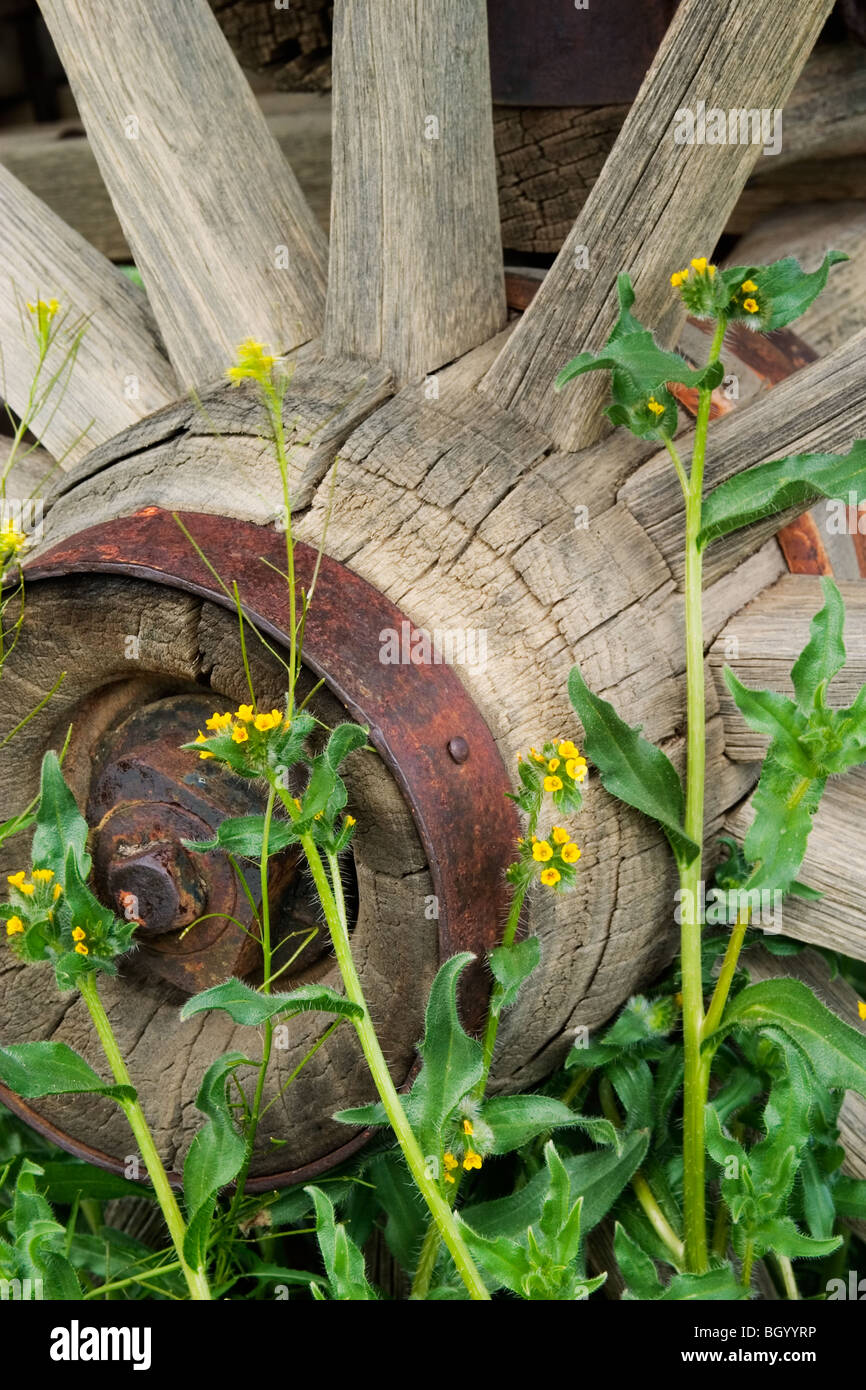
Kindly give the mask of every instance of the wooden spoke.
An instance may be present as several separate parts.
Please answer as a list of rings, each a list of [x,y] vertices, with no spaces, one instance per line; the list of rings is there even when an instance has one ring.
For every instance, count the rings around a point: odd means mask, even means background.
[[[844,452],[866,432],[866,394],[864,390],[866,330],[862,330],[829,356],[807,367],[775,386],[771,392],[714,423],[712,445],[706,468],[707,491],[751,465],[803,451]],[[646,530],[679,582],[682,578],[682,495],[667,454],[657,454],[635,471],[618,495]],[[784,518],[774,516],[714,543],[705,553],[705,571],[709,582],[725,573],[779,530]],[[682,456],[689,457],[693,436],[693,431],[677,442]]]
[[[481,386],[501,405],[510,406],[547,431],[561,447],[575,448],[591,443],[606,425],[598,410],[608,388],[603,375],[578,383],[559,395],[553,393],[554,374],[578,350],[598,350],[605,340],[617,314],[615,283],[618,271],[628,269],[636,282],[639,316],[673,343],[681,318],[667,276],[694,256],[710,253],[761,150],[761,144],[679,144],[674,139],[676,113],[684,108],[695,112],[699,101],[724,112],[761,109],[772,114],[783,106],[831,7],[829,0],[792,8],[788,0],[769,0],[757,7],[752,0],[733,0],[711,17],[704,0],[684,0],[595,186],[543,286]]]
[[[240,340],[251,335],[284,352],[312,337],[320,328],[325,288],[325,240],[205,0],[132,0],[111,9],[110,22],[101,0],[42,0],[42,10],[64,64],[99,165],[147,288],[170,355],[182,382],[199,384],[219,376]]]
[[[328,348],[380,361],[392,368],[399,382],[414,380],[491,337],[506,321],[491,116],[485,8],[483,0],[421,0],[411,7],[402,0],[342,0],[335,9],[333,176],[331,247],[326,332]]]
[[[27,301],[57,297],[66,321],[55,346],[50,350],[41,380],[42,388],[60,367],[75,324],[88,320],[64,390],[61,382],[35,417],[34,431],[53,456],[71,464],[124,428],[175,398],[177,391],[173,370],[162,352],[144,294],[6,171],[0,167],[0,324],[3,374],[0,378],[0,393],[12,409],[20,413],[26,409],[35,367]]]

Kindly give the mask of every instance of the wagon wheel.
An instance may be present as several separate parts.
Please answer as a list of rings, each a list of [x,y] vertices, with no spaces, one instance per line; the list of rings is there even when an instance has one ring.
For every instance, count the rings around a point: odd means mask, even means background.
[[[102,892],[131,891],[116,862],[119,844],[155,904],[138,956],[105,991],[109,1010],[169,1163],[194,1129],[193,1088],[205,1065],[233,1042],[231,1025],[208,1016],[198,1029],[177,1023],[184,968],[174,947],[182,914],[225,890],[162,852],[183,816],[215,814],[234,790],[198,787],[162,735],[204,706],[244,695],[232,619],[169,514],[180,509],[225,579],[240,578],[246,601],[278,643],[280,602],[256,558],[273,548],[282,501],[253,396],[218,383],[239,339],[251,335],[290,355],[295,368],[285,407],[295,442],[293,496],[301,541],[317,545],[327,516],[328,600],[314,609],[308,660],[330,685],[326,715],[339,703],[369,723],[382,761],[356,759],[350,790],[358,821],[356,944],[365,990],[397,1080],[410,1070],[426,991],[442,952],[494,941],[503,902],[500,873],[513,827],[501,799],[517,751],[546,736],[579,733],[565,696],[568,669],[578,659],[591,685],[680,758],[686,694],[674,634],[681,609],[677,486],[645,441],[604,437],[597,384],[554,396],[551,379],[576,348],[598,349],[615,319],[615,274],[631,271],[642,317],[674,342],[683,326],[666,288],[669,270],[715,242],[759,152],[755,146],[675,146],[670,131],[674,110],[707,92],[720,107],[782,107],[831,6],[733,0],[709,29],[705,4],[684,0],[595,188],[539,294],[512,333],[505,333],[483,0],[345,0],[337,7],[334,46],[335,121],[330,259],[291,173],[270,137],[205,0],[131,0],[106,24],[99,0],[43,0],[43,8],[150,302],[5,173],[0,236],[13,279],[92,315],[76,375],[59,412],[42,422],[41,443],[58,456],[93,417],[87,448],[74,448],[30,571],[28,627],[4,674],[5,729],[61,669],[69,673],[58,695],[4,752],[0,778],[11,812],[31,798],[40,755],[72,720],[77,792],[100,837],[109,829]],[[590,780],[580,833],[584,851],[577,893],[532,901],[529,926],[542,939],[543,965],[503,1028],[494,1081],[502,1089],[533,1084],[560,1060],[577,1026],[596,1027],[671,955],[672,870],[659,834]],[[824,449],[843,449],[863,430],[862,333],[719,422],[709,483],[819,438]],[[328,1116],[368,1092],[352,1035],[338,1030],[292,1089],[255,1163],[261,1183],[328,1165],[345,1153],[346,1134]],[[784,568],[768,524],[716,547],[709,567],[708,642]],[[78,1007],[4,957],[0,987],[5,1036],[62,1038],[91,1051]],[[459,668],[399,666],[371,686],[380,651],[371,611],[428,631],[485,633],[487,660]],[[37,1113],[66,1142],[118,1161],[129,1142],[107,1108],[44,1102]],[[708,839],[755,784],[755,765],[726,756],[724,718],[711,703]],[[0,287],[0,330],[11,406],[22,406],[19,324],[9,284]],[[225,967],[232,940],[216,936],[202,948],[199,979]],[[289,924],[305,904],[289,863],[278,886]],[[311,1043],[313,1023],[280,1055],[276,1087]],[[262,691],[279,691],[279,664],[256,654]],[[332,980],[333,964],[322,954],[296,967]]]

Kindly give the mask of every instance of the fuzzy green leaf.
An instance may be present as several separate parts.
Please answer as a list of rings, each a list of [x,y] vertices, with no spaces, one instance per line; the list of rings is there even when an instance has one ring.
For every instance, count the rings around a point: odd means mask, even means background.
[[[726,1034],[731,1028],[764,1029],[769,1026],[779,1028],[799,1047],[822,1082],[827,1086],[855,1090],[866,1097],[866,1036],[840,1019],[821,1002],[802,981],[785,978],[768,980],[748,986],[735,997],[724,1017],[723,1030]]]
[[[328,986],[310,984],[301,986],[289,993],[265,995],[238,979],[231,979],[216,986],[211,987],[190,998],[181,1009],[181,1019],[185,1020],[197,1014],[213,1009],[225,1010],[236,1023],[248,1026],[259,1026],[270,1018],[290,1018],[304,1012],[321,1011],[347,1017],[360,1017],[363,1012],[360,1006],[351,1002]]]
[[[769,332],[789,324],[805,312],[825,287],[830,269],[833,265],[850,259],[845,253],[831,249],[826,255],[821,265],[814,272],[804,272],[795,257],[788,257],[765,266],[736,266],[722,272],[722,278],[732,290],[738,289],[744,281],[751,280],[758,286],[754,295],[762,309],[755,321],[763,332]]]
[[[698,541],[701,549],[712,541],[768,516],[772,516],[793,507],[806,508],[818,498],[849,500],[849,494],[854,494],[858,502],[866,498],[866,440],[857,440],[848,454],[836,455],[819,453],[795,455],[746,469],[719,485],[705,498],[702,508],[702,526]]]
[[[86,880],[91,870],[91,860],[85,849],[89,828],[64,780],[59,761],[55,753],[49,750],[44,756],[41,769],[40,798],[32,847],[32,860],[36,866],[52,869],[59,882],[65,885],[65,870],[69,851],[73,851],[75,864],[82,879]]]
[[[690,863],[698,853],[698,847],[686,834],[682,826],[685,810],[685,798],[681,780],[667,756],[621,719],[610,704],[591,693],[583,680],[578,668],[574,666],[569,677],[569,697],[584,726],[586,755],[599,770],[602,782],[607,791],[656,821],[664,831],[681,866]]]
[[[489,960],[490,968],[503,993],[495,1002],[495,1012],[499,1013],[515,1003],[522,985],[537,967],[541,957],[541,947],[539,939],[533,935],[510,946],[501,946],[490,951]]]
[[[204,841],[183,840],[185,847],[200,853],[218,850],[259,861],[262,853],[265,819],[264,815],[249,815],[241,817],[224,819],[220,824],[215,838]],[[289,845],[297,841],[298,836],[291,822],[272,818],[269,829],[268,844],[269,856],[279,853]]]
[[[826,577],[821,580],[825,603],[812,620],[810,628],[810,639],[793,666],[791,676],[799,709],[806,714],[835,676],[845,666],[846,652],[843,638],[845,617],[844,603],[839,589],[831,578]]]
[[[485,1102],[482,1112],[483,1120],[493,1131],[493,1153],[499,1155],[508,1153],[523,1146],[538,1135],[561,1128],[592,1129],[595,1142],[606,1143],[621,1151],[620,1134],[609,1121],[578,1115],[562,1102],[552,1097],[527,1094],[528,1095],[495,1096]]]
[[[29,1042],[0,1047],[0,1080],[19,1096],[26,1098],[66,1094],[99,1094],[120,1102],[136,1100],[136,1092],[131,1086],[106,1084],[82,1057],[64,1042]]]
[[[446,961],[439,969],[432,985],[426,1010],[424,1039],[419,1048],[424,1065],[411,1091],[412,1113],[425,1153],[438,1153],[441,1127],[461,1100],[479,1081],[483,1071],[482,1046],[467,1034],[460,1023],[457,1010],[457,989],[460,975],[475,957],[470,953],[462,953]]]

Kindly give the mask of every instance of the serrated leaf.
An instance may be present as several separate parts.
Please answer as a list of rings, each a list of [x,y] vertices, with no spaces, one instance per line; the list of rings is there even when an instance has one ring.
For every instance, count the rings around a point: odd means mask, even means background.
[[[326,1194],[313,1185],[306,1189],[314,1201],[317,1224],[317,1238],[329,1283],[331,1297],[336,1300],[347,1301],[374,1301],[378,1297],[366,1279],[363,1254],[348,1235],[345,1225],[336,1223],[333,1206]]]
[[[203,841],[183,840],[185,847],[200,853],[218,850],[259,861],[262,855],[265,819],[264,815],[250,815],[245,817],[227,818],[221,822],[215,838]],[[297,833],[290,822],[272,818],[269,829],[268,844],[269,856],[278,853],[297,840]]]
[[[796,877],[805,856],[813,821],[826,785],[826,778],[809,779],[790,768],[782,766],[771,753],[765,758],[758,785],[752,799],[754,819],[747,833],[744,846],[746,856],[755,866],[748,882],[748,889],[787,891]]]
[[[347,1017],[361,1017],[363,1009],[328,986],[311,984],[303,985],[288,993],[267,995],[256,990],[242,981],[233,978],[193,996],[182,1007],[180,1016],[183,1020],[215,1008],[227,1012],[236,1024],[257,1027],[272,1017],[290,1018],[305,1012],[320,1011]]]
[[[832,679],[845,666],[846,652],[843,638],[845,618],[844,603],[839,589],[831,578],[825,576],[822,581],[825,603],[812,620],[809,641],[792,668],[791,677],[800,710],[807,714],[815,703],[816,697],[826,689]]]
[[[207,1070],[196,1098],[196,1105],[207,1118],[205,1124],[194,1136],[185,1159],[183,1173],[184,1196],[189,1216],[186,1257],[195,1269],[202,1264],[206,1256],[217,1192],[237,1176],[244,1159],[246,1145],[235,1127],[228,1101],[227,1088],[233,1071],[240,1065],[255,1065],[239,1051],[220,1056]]]
[[[730,668],[725,667],[723,672],[725,681],[741,714],[751,728],[769,735],[773,742],[773,754],[777,760],[796,770],[802,776],[813,778],[818,771],[802,746],[799,738],[805,728],[804,719],[793,702],[786,697],[770,690],[752,690],[741,683]]]
[[[325,757],[332,770],[337,771],[342,763],[349,754],[357,749],[364,747],[367,742],[368,729],[353,723],[346,722],[336,726],[330,736],[325,749]]]
[[[627,1286],[629,1296],[642,1301],[654,1301],[662,1297],[663,1289],[653,1259],[630,1237],[621,1223],[617,1222],[615,1227],[614,1250],[616,1260]]]
[[[866,498],[866,440],[857,440],[848,454],[840,455],[818,453],[795,455],[746,469],[716,487],[704,500],[702,507],[702,527],[697,541],[701,550],[710,542],[752,523],[794,507],[805,509],[819,498],[848,500],[852,492],[858,502]]]
[[[555,1098],[541,1095],[494,1096],[485,1102],[482,1112],[484,1123],[490,1126],[493,1134],[492,1154],[502,1155],[516,1150],[540,1134],[561,1128],[578,1128],[591,1133],[595,1141],[611,1144],[619,1151],[622,1147],[619,1133],[609,1121],[575,1114],[570,1108]]]
[[[726,1033],[733,1028],[761,1029],[777,1026],[799,1047],[822,1082],[827,1086],[855,1090],[866,1097],[866,1036],[841,1020],[824,1005],[802,981],[786,978],[768,980],[747,986],[734,999],[727,1009],[721,1030]]]
[[[530,936],[509,946],[496,947],[490,952],[489,959],[490,968],[502,992],[499,998],[491,1001],[491,1007],[495,1007],[496,1014],[510,1007],[515,1003],[522,985],[537,967],[541,957],[541,942],[536,936]]]
[[[76,1094],[96,1094],[105,1096],[121,1103],[136,1100],[136,1092],[132,1086],[106,1084],[82,1057],[64,1042],[30,1042],[0,1047],[0,1080],[21,1098],[35,1098],[47,1095]]]
[[[38,866],[52,869],[59,882],[65,885],[65,871],[69,852],[73,853],[75,864],[82,879],[86,880],[91,870],[91,860],[85,849],[89,828],[64,780],[59,761],[55,753],[49,750],[43,758],[40,783],[40,801],[36,816],[36,825],[32,845],[32,861]]]
[[[482,1045],[466,1034],[459,1020],[457,1008],[457,989],[460,975],[475,957],[470,953],[462,953],[446,961],[439,969],[432,985],[425,1014],[425,1035],[419,1049],[424,1064],[411,1092],[413,1120],[426,1153],[437,1153],[442,1126],[464,1096],[468,1094],[480,1079],[483,1071]]]
[[[591,693],[576,666],[569,675],[569,697],[584,727],[586,755],[599,770],[604,789],[657,822],[665,832],[680,865],[689,864],[698,854],[698,847],[686,834],[682,826],[685,810],[685,799],[681,779],[666,755],[620,718],[610,704]]]
[[[737,288],[747,279],[755,282],[758,287],[755,293],[759,304],[769,306],[769,314],[760,316],[760,331],[770,332],[791,323],[805,312],[825,287],[830,269],[833,265],[850,259],[845,253],[831,250],[826,255],[821,265],[814,272],[804,272],[795,257],[787,257],[762,267],[738,266],[727,269],[722,273],[726,284]]]

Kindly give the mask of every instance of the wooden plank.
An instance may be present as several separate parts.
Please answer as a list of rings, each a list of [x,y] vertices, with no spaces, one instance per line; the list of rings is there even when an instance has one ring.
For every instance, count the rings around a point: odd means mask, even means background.
[[[796,372],[756,402],[721,419],[712,427],[706,471],[707,491],[746,468],[790,454],[809,451],[846,452],[866,431],[866,393],[863,388],[866,365],[866,328],[827,357]],[[683,579],[682,494],[666,453],[656,455],[635,471],[618,494],[645,528],[679,580]],[[705,572],[709,580],[720,577],[799,513],[796,508],[786,514],[766,519],[713,544],[705,551]],[[692,433],[682,437],[680,452],[685,457],[691,453]],[[820,521],[825,514],[821,506],[816,510]]]
[[[325,284],[325,241],[205,0],[133,0],[113,10],[110,25],[100,0],[42,0],[41,7],[64,65],[96,157],[145,283],[174,365],[184,384],[200,384],[220,376],[240,340],[250,335],[283,352],[311,338],[320,328]]]
[[[684,0],[595,186],[544,285],[480,388],[546,430],[558,445],[571,449],[591,443],[605,429],[600,407],[609,386],[603,373],[555,394],[551,387],[556,372],[577,350],[600,349],[616,316],[615,275],[624,268],[632,273],[638,293],[637,313],[669,343],[675,341],[683,317],[678,298],[670,291],[669,274],[697,254],[711,251],[762,148],[756,144],[677,144],[674,139],[675,113],[685,108],[694,111],[699,100],[723,110],[782,108],[830,9],[828,0],[793,10],[787,0],[769,0],[757,8],[748,0],[733,0],[709,27],[704,0]]]
[[[132,255],[90,144],[79,121],[63,121],[23,127],[12,126],[0,131],[0,162],[73,228],[112,261],[129,262]],[[330,216],[331,103],[328,94],[282,93],[259,93],[257,99],[269,128],[292,168],[321,229],[327,233]]]
[[[823,603],[820,581],[807,575],[786,575],[729,620],[712,646],[709,658],[724,724],[727,756],[739,761],[754,761],[763,758],[769,740],[749,727],[738,710],[723,679],[723,667],[730,666],[741,681],[753,688],[769,688],[791,696],[790,669],[808,640],[811,620]],[[847,613],[845,639],[849,662],[831,686],[830,703],[836,707],[850,704],[866,680],[866,587],[857,580],[839,583]]]
[[[333,187],[329,281],[325,341],[329,349],[380,361],[394,372],[398,383],[413,381],[485,341],[505,324],[505,306],[492,131],[485,6],[482,0],[421,0],[409,7],[401,0],[344,0],[335,11]]]
[[[69,315],[69,324],[85,315],[88,321],[68,387],[57,405],[58,391],[35,417],[34,431],[51,454],[70,465],[109,437],[172,400],[178,394],[174,373],[161,348],[145,296],[0,165],[0,260],[4,266],[0,287],[0,341],[4,376],[0,391],[14,411],[25,410],[35,366],[25,301],[55,296]],[[60,344],[50,349],[45,370],[49,374],[60,367],[65,348]]]

